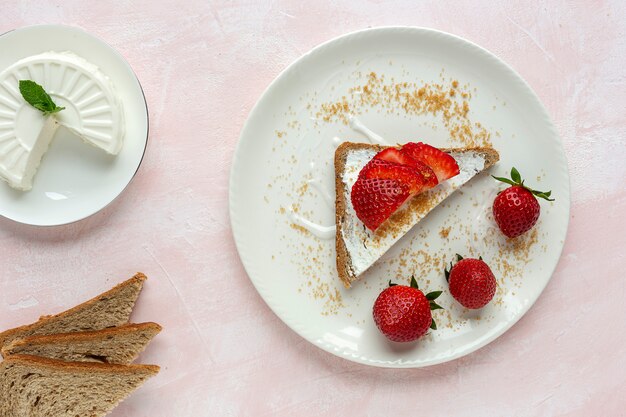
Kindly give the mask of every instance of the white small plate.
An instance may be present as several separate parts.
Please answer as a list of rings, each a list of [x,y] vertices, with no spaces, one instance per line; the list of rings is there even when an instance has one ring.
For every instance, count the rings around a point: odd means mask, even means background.
[[[234,237],[245,268],[262,298],[287,325],[311,342],[335,355],[369,365],[391,367],[420,367],[448,361],[467,354],[496,339],[522,317],[540,295],[554,271],[563,246],[569,219],[569,177],[561,142],[543,106],[529,87],[513,70],[489,52],[466,40],[434,30],[415,28],[378,28],[346,35],[319,46],[293,63],[269,86],[252,111],[241,134],[232,169],[230,187],[230,212]],[[336,276],[334,234],[328,226],[334,225],[334,149],[342,141],[365,142],[376,138],[362,129],[358,123],[346,124],[332,115],[332,108],[342,114],[348,107],[360,123],[392,143],[419,139],[444,148],[463,145],[453,140],[456,118],[444,122],[440,114],[414,114],[385,104],[377,94],[399,100],[395,87],[405,82],[432,85],[439,83],[446,92],[455,87],[454,79],[459,84],[453,99],[469,101],[470,130],[476,134],[487,132],[502,159],[490,172],[503,177],[515,165],[530,185],[542,190],[552,190],[555,203],[541,202],[541,218],[533,231],[511,244],[498,231],[491,214],[491,203],[502,185],[483,173],[450,197],[407,234],[347,291]],[[446,309],[433,312],[439,327],[415,343],[401,344],[389,342],[378,332],[372,318],[372,304],[389,280],[407,284],[412,273],[425,291],[445,290],[438,302]],[[444,265],[453,259],[455,253],[481,255],[490,265],[498,279],[498,291],[493,301],[481,311],[467,311],[451,298],[443,272]],[[366,84],[372,76],[373,88],[353,89]],[[346,104],[322,107],[323,103],[340,103],[346,96]]]
[[[116,90],[125,112],[125,134],[123,148],[117,156],[111,156],[102,151],[84,143],[63,127],[58,130],[48,152],[44,157],[35,177],[32,190],[25,192],[14,190],[5,183],[0,181],[0,215],[21,223],[42,226],[62,225],[80,220],[94,214],[108,205],[125,189],[139,168],[147,145],[148,135],[148,116],[147,105],[139,81],[129,65],[119,53],[99,39],[77,28],[58,25],[40,25],[13,30],[0,36],[0,71],[10,66],[19,60],[29,56],[51,51],[61,52],[68,51],[73,52],[99,67],[110,79]]]

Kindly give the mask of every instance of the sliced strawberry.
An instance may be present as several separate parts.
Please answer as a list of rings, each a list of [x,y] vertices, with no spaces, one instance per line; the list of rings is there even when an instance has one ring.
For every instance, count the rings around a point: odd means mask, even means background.
[[[453,158],[437,149],[426,145],[413,143],[400,149],[390,147],[385,149],[374,156],[360,172],[358,178],[351,191],[351,199],[358,218],[370,229],[374,231],[396,211],[409,197],[438,185],[440,174],[443,179],[451,178],[449,167],[441,156],[451,159],[458,172],[458,167]],[[419,157],[414,159],[413,152]],[[430,161],[433,165],[429,165],[426,161]]]
[[[435,187],[439,183],[438,178],[436,174],[431,167],[422,162],[415,160],[414,168],[421,174],[424,180],[425,187],[422,191]]]
[[[376,168],[382,166],[397,166],[398,164],[393,163],[385,161],[386,160],[378,159],[374,158],[369,161],[361,170],[359,174],[359,178],[364,176],[368,176],[368,171],[372,170],[370,169]]]
[[[402,165],[414,166],[416,161],[411,157],[407,154],[402,152],[397,148],[389,147],[380,152],[374,156],[374,159],[384,160],[385,161]]]
[[[437,185],[438,181],[435,173],[428,165],[415,159],[408,155],[408,153],[402,151],[391,147],[385,149],[374,156],[373,160],[379,160],[402,165],[414,168],[423,176],[424,187],[419,190],[424,191]]]
[[[424,183],[425,187],[420,190],[423,191],[433,187],[438,184],[437,177],[432,169],[424,163],[412,158],[407,152],[394,148],[387,148],[375,155],[371,162],[376,161],[386,161],[386,162],[398,164],[414,168],[424,177]]]
[[[358,218],[370,229],[374,231],[398,209],[411,195],[410,191],[408,186],[392,179],[367,178],[361,177],[357,179],[351,191],[351,200]]]
[[[373,159],[363,168],[360,174],[360,177],[368,179],[381,179],[394,180],[408,187],[410,195],[413,195],[423,191],[427,183],[423,175],[414,168],[377,159]]]
[[[417,143],[410,142],[402,146],[402,152],[404,152],[414,159],[419,161],[429,166],[437,176],[438,182],[442,182],[459,174],[460,171],[458,165],[452,156],[434,147],[421,142]]]

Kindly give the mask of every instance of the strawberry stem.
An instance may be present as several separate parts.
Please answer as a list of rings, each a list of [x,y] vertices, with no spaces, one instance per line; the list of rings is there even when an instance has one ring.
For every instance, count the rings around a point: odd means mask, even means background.
[[[450,268],[445,267],[444,270],[445,277],[447,282],[449,282],[450,274],[454,266],[454,261],[450,261]],[[459,253],[455,254],[456,258],[456,262],[458,262],[464,259]]]
[[[519,186],[531,192],[535,196],[544,199],[548,201],[554,201],[554,198],[550,198],[551,194],[551,190],[546,192],[535,190],[525,185],[520,173],[515,167],[512,167],[510,175],[511,179],[503,177],[497,177],[492,175],[493,178],[497,180],[513,186]]]

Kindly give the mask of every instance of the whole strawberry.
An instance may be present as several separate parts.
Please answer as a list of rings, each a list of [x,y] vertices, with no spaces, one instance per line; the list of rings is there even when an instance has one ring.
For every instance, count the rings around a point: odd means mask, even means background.
[[[457,263],[451,266],[450,270],[445,269],[445,275],[448,282],[451,295],[462,305],[469,309],[478,309],[483,307],[491,301],[496,291],[496,279],[489,267],[482,259],[463,258],[457,254]]]
[[[429,328],[436,329],[436,325],[432,318],[431,310],[442,309],[433,301],[440,295],[441,291],[432,292],[425,295],[418,288],[416,280],[412,277],[410,286],[396,285],[389,282],[389,287],[382,291],[374,303],[373,312],[374,320],[378,328],[389,340],[397,342],[408,342],[416,340],[425,334]]]
[[[493,204],[493,213],[495,220],[503,234],[510,238],[519,236],[531,229],[536,223],[540,214],[540,207],[536,197],[542,198],[548,201],[554,201],[554,199],[550,199],[551,191],[545,192],[533,190],[525,186],[520,174],[514,166],[511,171],[511,179],[492,176],[497,180],[512,185],[498,194]]]

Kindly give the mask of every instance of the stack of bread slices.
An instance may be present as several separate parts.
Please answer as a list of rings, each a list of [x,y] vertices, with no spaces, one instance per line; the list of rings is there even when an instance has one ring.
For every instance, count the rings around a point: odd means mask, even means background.
[[[128,324],[129,318],[146,278],[144,274],[138,273],[130,279],[86,302],[56,315],[41,317],[37,322],[0,333],[0,348],[4,360],[0,364],[0,417],[41,417],[45,416],[64,417],[88,416],[93,417],[104,416],[147,380],[158,373],[160,367],[152,365],[137,365],[131,364],[161,329],[157,323]]]

